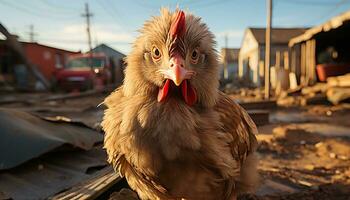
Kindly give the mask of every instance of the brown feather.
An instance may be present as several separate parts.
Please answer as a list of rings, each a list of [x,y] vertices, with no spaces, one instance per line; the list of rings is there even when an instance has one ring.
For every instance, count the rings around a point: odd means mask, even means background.
[[[108,155],[108,160],[122,176],[125,176],[131,188],[136,190],[141,199],[230,199],[238,194],[252,190],[256,184],[256,160],[254,154],[257,144],[255,136],[257,132],[256,126],[247,113],[237,104],[224,94],[218,91],[218,81],[217,76],[218,68],[217,55],[213,47],[214,43],[212,35],[207,28],[199,19],[190,14],[186,14],[186,32],[183,43],[185,52],[194,47],[199,48],[205,57],[202,64],[194,68],[198,74],[190,81],[198,93],[198,103],[191,107],[176,97],[170,98],[163,102],[157,102],[157,90],[163,79],[154,73],[158,66],[148,59],[147,52],[152,44],[162,45],[164,61],[168,58],[170,50],[168,44],[172,44],[167,37],[170,26],[175,19],[175,14],[163,8],[161,17],[156,17],[146,23],[130,54],[127,59],[126,77],[123,85],[104,100],[107,107],[102,124],[105,135],[104,146]]]

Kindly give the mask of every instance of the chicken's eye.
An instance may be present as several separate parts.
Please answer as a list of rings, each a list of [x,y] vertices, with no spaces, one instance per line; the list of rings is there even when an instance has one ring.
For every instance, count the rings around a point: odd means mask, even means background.
[[[157,47],[153,47],[152,50],[152,58],[157,61],[160,59],[161,55],[161,54],[158,48]]]
[[[199,55],[199,51],[196,49],[194,49],[191,54],[191,61],[193,64],[197,64],[198,63]]]

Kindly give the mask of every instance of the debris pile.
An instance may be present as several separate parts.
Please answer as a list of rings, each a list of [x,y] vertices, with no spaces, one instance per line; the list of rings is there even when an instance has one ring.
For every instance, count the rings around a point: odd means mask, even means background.
[[[95,181],[89,185],[84,185],[85,189],[81,194],[88,199],[99,194],[119,180],[118,174],[114,173],[112,168],[107,163],[106,152],[102,149],[103,135],[96,124],[102,119],[103,107],[95,107],[103,100],[104,95],[100,93],[86,93],[79,95],[66,95],[42,93],[24,93],[20,95],[13,93],[6,95],[7,99],[1,102],[0,115],[0,125],[1,129],[0,136],[0,199],[42,199],[53,198],[65,191],[75,188],[79,184],[91,179],[101,181]],[[71,193],[69,199],[78,195]],[[91,188],[102,187],[98,191]],[[68,196],[67,192],[63,193]]]
[[[253,102],[260,101],[264,100],[264,88],[240,88],[238,89],[228,91],[230,92],[225,91],[225,93],[229,94],[231,98],[232,98],[241,102]]]
[[[350,98],[350,74],[340,76],[332,77],[328,78],[326,83],[318,83],[312,86],[306,87],[299,87],[295,89],[282,92],[281,93],[277,100],[278,105],[287,106],[301,106],[317,104],[327,104],[331,103],[336,105],[342,102],[347,102]]]

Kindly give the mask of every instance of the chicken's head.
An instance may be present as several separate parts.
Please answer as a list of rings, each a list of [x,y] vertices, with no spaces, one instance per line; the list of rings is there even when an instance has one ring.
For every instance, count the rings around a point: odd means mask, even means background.
[[[179,10],[172,12],[166,9],[161,9],[161,15],[146,22],[140,32],[141,33],[135,42],[131,53],[127,58],[128,65],[125,80],[126,90],[133,89],[135,93],[148,92],[153,93],[156,100],[161,103],[166,101],[170,98],[176,98],[180,101],[184,101],[187,105],[191,106],[196,104],[208,107],[215,104],[218,85],[218,68],[217,53],[214,49],[215,44],[213,35],[208,29],[206,25],[201,22],[200,18],[194,16]]]

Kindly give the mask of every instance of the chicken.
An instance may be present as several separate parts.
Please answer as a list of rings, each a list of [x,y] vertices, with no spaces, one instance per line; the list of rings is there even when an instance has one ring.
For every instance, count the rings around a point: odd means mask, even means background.
[[[125,79],[123,85],[107,97],[103,103],[108,107],[105,111],[102,126],[105,133],[104,146],[108,155],[108,160],[120,174],[125,177],[131,188],[136,191],[141,199],[206,199],[210,200],[235,199],[241,193],[253,191],[258,182],[256,167],[257,161],[254,153],[257,146],[256,136],[257,128],[245,110],[223,93],[218,90],[218,55],[214,48],[214,36],[200,19],[191,14],[178,10],[172,12],[167,9],[162,9],[160,16],[154,17],[145,23],[126,60]]]

